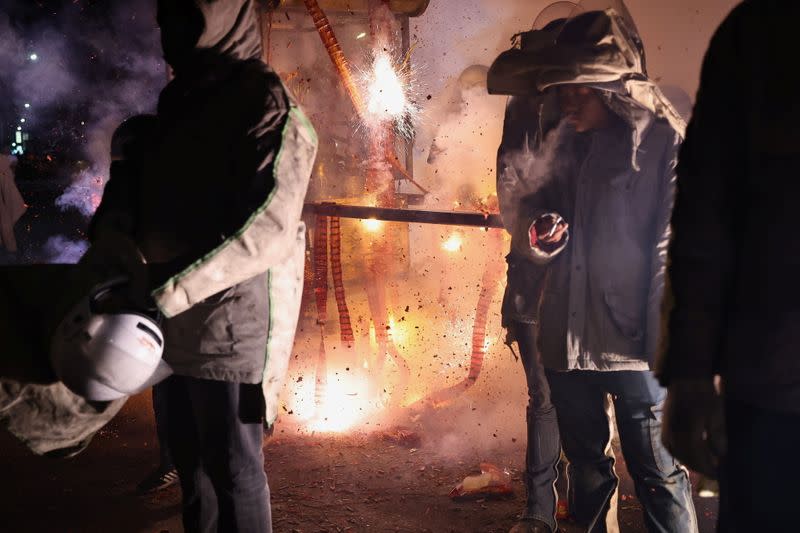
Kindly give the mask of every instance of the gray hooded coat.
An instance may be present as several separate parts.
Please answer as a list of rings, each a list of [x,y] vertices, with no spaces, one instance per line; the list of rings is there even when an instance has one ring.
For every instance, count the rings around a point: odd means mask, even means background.
[[[497,190],[504,224],[512,236],[507,288],[503,306],[504,325],[513,321],[539,324],[539,346],[545,367],[560,370],[648,370],[653,360],[660,332],[660,306],[674,185],[674,166],[683,123],[657,88],[644,75],[642,57],[623,20],[612,10],[582,14],[560,30],[561,45],[545,38],[546,50],[526,57],[523,50],[499,57],[489,74],[502,72],[512,80],[496,91],[517,94],[508,105],[503,140],[498,155]],[[548,88],[567,83],[584,83],[600,89],[615,119],[609,128],[580,134],[562,123],[556,97]],[[569,234],[558,248],[546,253],[531,245],[527,232],[535,219],[548,212],[560,215],[570,224]],[[606,42],[622,48],[608,51]],[[526,95],[514,89],[528,87]]]
[[[277,397],[287,365],[299,314],[304,254],[304,227],[300,218],[318,142],[313,128],[276,75],[261,59],[261,39],[252,0],[217,2],[198,0],[191,2],[159,2],[158,14],[165,57],[175,71],[175,77],[160,94],[158,108],[159,132],[144,162],[135,240],[155,273],[152,296],[165,317],[165,360],[177,374],[207,379],[264,384],[269,421],[276,417]]]

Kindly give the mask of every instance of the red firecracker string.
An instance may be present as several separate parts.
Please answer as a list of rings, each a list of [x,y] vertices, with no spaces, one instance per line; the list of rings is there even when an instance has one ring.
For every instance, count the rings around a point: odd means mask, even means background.
[[[340,325],[340,332],[341,340],[345,345],[352,346],[354,342],[354,337],[349,312],[346,301],[343,279],[341,256],[341,237],[340,220],[337,216],[330,219],[330,251],[331,269]]]

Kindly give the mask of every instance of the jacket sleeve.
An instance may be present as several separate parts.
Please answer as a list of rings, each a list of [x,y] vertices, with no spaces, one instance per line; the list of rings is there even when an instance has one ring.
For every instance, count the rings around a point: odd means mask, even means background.
[[[722,24],[713,38],[703,64],[700,86],[692,119],[687,129],[686,139],[681,148],[677,172],[675,208],[672,217],[673,236],[669,248],[668,275],[672,293],[665,296],[671,308],[666,309],[667,327],[656,372],[662,384],[666,386],[674,379],[710,379],[717,371],[726,325],[726,311],[731,293],[735,262],[735,192],[745,164],[741,158],[746,152],[740,121],[746,112],[741,108],[745,99],[737,90],[743,86],[736,52],[742,44],[737,42],[737,19],[741,11],[741,5]]]
[[[239,150],[238,164],[245,164],[244,172],[249,178],[236,208],[245,220],[221,244],[173,276],[151,293],[163,315],[170,317],[182,312],[208,297],[283,263],[294,251],[303,205],[317,149],[317,136],[311,124],[299,107],[292,104],[287,108],[273,102],[263,119],[249,131]],[[260,191],[266,189],[267,195],[249,194],[249,191]]]
[[[664,294],[668,249],[671,230],[670,221],[674,203],[676,175],[675,170],[677,162],[677,151],[680,139],[677,133],[674,138],[674,143],[668,147],[664,158],[665,162],[662,169],[659,191],[659,204],[654,231],[655,243],[652,254],[651,263],[651,276],[648,297],[645,348],[649,361],[654,361],[658,350],[662,326],[661,313]]]
[[[527,145],[527,134],[522,126],[520,118],[521,110],[521,104],[518,97],[513,97],[508,103],[505,113],[501,143],[498,149],[496,169],[496,187],[501,218],[505,228],[509,233],[513,234],[518,215],[520,195],[522,188],[521,163],[526,157],[532,157]]]
[[[532,187],[529,174],[533,172],[535,155],[530,147],[530,136],[538,123],[538,116],[531,109],[531,102],[519,97],[515,97],[510,100],[506,110],[502,139],[497,158],[497,181],[496,186],[501,217],[504,227],[512,235],[512,251],[538,264],[547,264],[563,250],[569,238],[567,234],[560,245],[551,250],[547,251],[531,244],[528,231],[536,219],[544,215],[559,215],[546,206],[545,187]]]

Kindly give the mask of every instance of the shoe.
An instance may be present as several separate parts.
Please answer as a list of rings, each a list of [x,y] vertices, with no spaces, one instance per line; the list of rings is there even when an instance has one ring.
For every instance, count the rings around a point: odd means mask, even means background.
[[[165,489],[176,484],[179,480],[177,471],[174,467],[167,469],[159,468],[154,471],[141,482],[137,486],[136,490],[138,494],[143,494],[155,492]]]
[[[552,533],[551,529],[547,524],[540,520],[532,518],[522,518],[510,529],[509,533]]]

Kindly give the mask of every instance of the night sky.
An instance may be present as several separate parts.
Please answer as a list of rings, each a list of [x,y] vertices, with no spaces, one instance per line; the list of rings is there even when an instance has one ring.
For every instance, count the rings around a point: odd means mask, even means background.
[[[31,135],[28,151],[41,154],[55,152],[75,158],[92,159],[93,137],[98,137],[97,129],[108,129],[108,124],[136,113],[153,111],[159,91],[166,81],[165,68],[160,56],[159,34],[155,19],[155,0],[108,1],[94,0],[16,0],[3,0],[0,15],[0,97],[0,120],[5,126],[0,133],[0,148],[9,146],[18,125]]]

